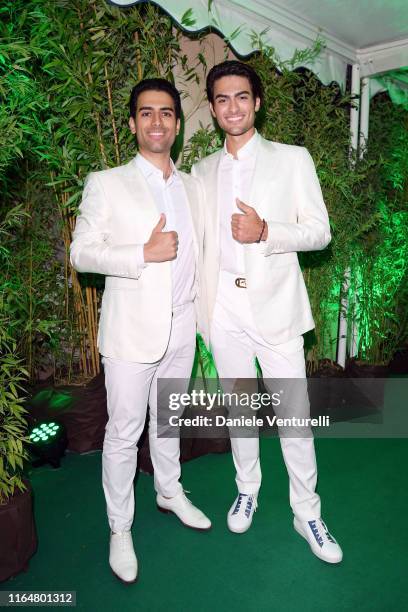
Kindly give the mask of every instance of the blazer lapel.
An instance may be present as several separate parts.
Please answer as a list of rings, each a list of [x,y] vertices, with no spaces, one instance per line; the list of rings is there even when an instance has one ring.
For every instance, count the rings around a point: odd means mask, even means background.
[[[206,168],[205,180],[205,184],[204,186],[206,194],[205,205],[209,207],[211,211],[211,217],[214,221],[214,225],[213,229],[216,241],[216,244],[219,249],[220,245],[220,214],[219,205],[218,188],[219,166],[223,152],[222,148],[219,154],[213,156],[209,161],[208,168]]]
[[[138,210],[143,211],[143,212],[154,221],[160,212],[153,197],[146,180],[136,163],[136,158],[133,158],[129,163],[124,166],[124,172],[128,180],[130,180],[133,184],[132,189],[137,190]]]
[[[270,185],[276,177],[275,172],[278,157],[273,143],[260,137],[257,149],[255,169],[251,185],[249,205],[255,208],[259,216],[263,216],[264,207],[263,205],[268,197],[271,197]]]
[[[195,186],[188,176],[180,174],[185,190],[187,198],[188,210],[192,222],[193,232],[193,239],[194,249],[196,258],[197,260],[199,255],[198,238],[197,232],[200,224],[200,219],[199,215],[200,211],[199,206],[197,201],[198,197],[197,191]]]

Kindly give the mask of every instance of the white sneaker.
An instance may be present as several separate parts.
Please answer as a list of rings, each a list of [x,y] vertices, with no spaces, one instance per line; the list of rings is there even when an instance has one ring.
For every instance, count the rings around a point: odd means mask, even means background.
[[[227,525],[231,532],[238,533],[243,533],[248,530],[252,523],[253,515],[257,508],[257,497],[253,494],[245,494],[239,493],[228,513],[227,518]]]
[[[138,565],[133,546],[131,531],[123,531],[125,532],[111,533],[110,540],[110,548],[109,563],[112,570],[118,579],[127,584],[136,582],[138,571]]]
[[[340,563],[342,559],[343,555],[342,551],[339,545],[332,535],[331,535],[322,519],[317,519],[310,521],[301,521],[294,517],[294,529],[307,540],[313,553],[320,559],[329,563]]]
[[[208,531],[211,527],[211,522],[202,511],[195,507],[182,491],[181,493],[174,497],[169,499],[157,494],[156,499],[158,510],[164,513],[172,513],[176,515],[185,526],[202,531]]]

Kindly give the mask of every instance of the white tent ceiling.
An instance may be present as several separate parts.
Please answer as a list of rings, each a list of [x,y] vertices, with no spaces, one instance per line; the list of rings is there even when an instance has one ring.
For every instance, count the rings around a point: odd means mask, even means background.
[[[301,64],[313,70],[325,84],[335,80],[344,88],[347,64],[360,64],[360,76],[370,76],[408,66],[408,0],[211,0],[155,0],[154,4],[161,6],[188,31],[195,31],[211,26],[221,31],[227,38],[239,27],[239,33],[231,41],[232,46],[239,55],[246,55],[255,49],[251,40],[251,32],[259,33],[268,28],[263,37],[264,41],[274,47],[282,61],[290,59],[296,49],[307,49],[319,36],[325,41],[325,49],[314,62]],[[123,7],[135,5],[144,0],[107,0],[112,4]],[[373,84],[372,94],[380,88]]]
[[[404,39],[408,39],[408,5],[407,0],[274,0],[274,4],[284,8],[314,24],[323,28],[330,33],[356,49],[374,45],[379,45],[393,41]]]

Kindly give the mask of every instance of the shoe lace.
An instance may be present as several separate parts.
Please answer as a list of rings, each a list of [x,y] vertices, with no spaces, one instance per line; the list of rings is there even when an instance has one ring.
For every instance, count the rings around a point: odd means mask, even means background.
[[[246,517],[249,518],[253,506],[253,510],[256,511],[257,507],[257,501],[255,496],[246,494],[239,493],[235,507],[232,514],[235,515],[239,513],[241,509],[241,506],[243,503],[244,498],[248,498],[246,501],[244,512]]]
[[[337,543],[333,537],[328,530],[325,524],[322,519],[317,520],[307,521],[316,540],[320,547],[322,547],[324,543],[324,540],[331,542],[336,544]],[[319,532],[319,527],[318,523],[322,524],[321,525],[322,528]]]
[[[329,541],[333,543],[337,544],[337,542],[334,537],[330,534],[326,525],[322,519],[320,519],[322,525],[326,536]]]
[[[250,515],[253,507],[253,511],[255,512],[257,508],[257,500],[255,496],[254,495],[250,495],[247,502],[245,512],[246,517],[249,518]]]

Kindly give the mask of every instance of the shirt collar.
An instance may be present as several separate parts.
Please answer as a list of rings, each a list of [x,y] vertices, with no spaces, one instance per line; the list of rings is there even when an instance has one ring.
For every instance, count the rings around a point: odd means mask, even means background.
[[[254,156],[255,149],[259,140],[259,135],[256,129],[254,133],[247,143],[238,150],[237,155],[238,160],[247,159]],[[224,155],[233,158],[232,154],[227,151],[226,140],[225,138],[224,145]]]
[[[137,166],[142,173],[145,179],[147,179],[153,176],[159,179],[163,180],[163,174],[162,170],[156,167],[153,163],[148,160],[139,152],[135,158],[135,162]],[[170,159],[171,173],[167,181],[169,181],[178,176],[177,170],[172,159]]]

